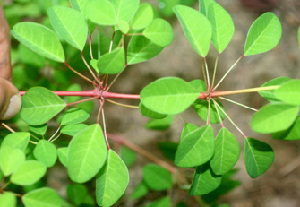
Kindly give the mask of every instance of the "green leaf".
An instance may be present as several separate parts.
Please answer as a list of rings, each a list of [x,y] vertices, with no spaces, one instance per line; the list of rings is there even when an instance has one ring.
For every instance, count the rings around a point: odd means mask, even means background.
[[[131,26],[133,30],[139,30],[143,29],[149,25],[152,22],[153,18],[154,15],[152,6],[151,5],[147,3],[144,3],[140,5],[137,11],[133,17],[131,22]]]
[[[20,150],[25,151],[29,143],[30,139],[30,134],[26,132],[17,132],[15,133],[6,135],[2,143],[1,147],[8,146],[8,147],[20,149]]]
[[[130,65],[136,64],[150,59],[156,56],[161,52],[163,48],[155,44],[148,39],[143,36],[133,36],[130,41],[128,45],[127,52],[127,64]]]
[[[0,168],[0,179],[1,181],[4,177],[4,174],[3,173]]]
[[[239,158],[240,152],[241,150],[239,144],[236,139],[236,137],[225,128],[222,128],[219,133],[215,141],[215,153],[211,161],[210,162],[210,166],[213,171],[216,175],[223,175],[227,173],[230,169],[234,167]]]
[[[138,9],[139,8],[140,0],[112,0],[112,2],[115,6],[116,10],[116,20],[118,23],[121,19],[122,20],[126,22],[127,22],[131,19]]]
[[[216,3],[214,3],[209,5],[208,14],[208,18],[211,24],[212,28],[212,42],[220,54],[221,53],[222,53],[226,47],[227,47],[233,36],[235,29],[235,27],[233,21],[231,17],[228,13],[223,7]]]
[[[107,74],[116,74],[121,72],[124,70],[125,62],[125,57],[124,48],[122,47],[118,47],[110,53],[108,53],[100,57],[97,65],[100,73]]]
[[[78,124],[87,120],[90,116],[85,110],[77,108],[72,108],[68,110],[67,110],[63,116],[61,123],[61,125],[71,125]]]
[[[126,147],[122,147],[121,150],[121,157],[127,167],[129,167],[133,165],[136,160],[136,154],[135,152],[131,150]]]
[[[104,167],[100,171],[97,177],[96,184],[96,196],[97,202],[99,206],[112,206],[124,193],[128,184],[129,180],[129,173],[127,168],[125,164],[122,159],[118,156],[116,152],[109,150],[108,153],[107,161]]]
[[[269,104],[260,109],[259,111],[254,114],[251,124],[252,129],[256,132],[264,134],[273,133],[281,131],[286,129],[290,126],[292,125],[295,120],[299,110],[299,108],[297,107],[286,104],[280,103],[277,103],[273,104]]]
[[[248,173],[250,177],[254,178],[258,177],[264,173],[269,169],[273,162],[274,158],[274,153],[272,148],[271,148],[269,144],[248,137],[248,138],[245,139],[244,149],[245,165]]]
[[[44,135],[47,131],[47,124],[42,124],[44,125],[36,125],[32,126],[34,125],[29,126],[30,130],[31,131],[35,133],[35,134]]]
[[[205,57],[208,53],[210,46],[210,42],[212,34],[212,29],[210,23],[206,17],[202,14],[195,10],[189,7],[181,5],[178,5],[174,7],[174,11],[183,28],[186,37],[195,50],[200,56]]]
[[[5,177],[9,176],[9,175],[15,171],[17,167],[25,161],[25,153],[19,149],[15,148],[12,148],[8,146],[1,146],[0,151],[0,167]]]
[[[20,61],[21,63],[30,65],[37,66],[39,68],[41,68],[45,66],[47,61],[46,58],[42,57],[36,53],[34,52],[30,49],[22,44],[21,43],[18,50]],[[15,81],[15,76],[14,79]],[[15,71],[15,68],[14,69]],[[24,76],[23,77],[24,79]]]
[[[207,163],[198,167],[197,167],[193,178],[193,182],[189,192],[190,195],[200,195],[207,194],[211,192],[217,188],[221,183],[221,179],[223,179],[219,176],[214,175],[211,169],[210,168],[209,163]]]
[[[203,100],[199,99],[194,102],[193,106],[198,115],[200,116],[202,120],[207,121],[208,114],[209,108],[209,103],[207,100]],[[219,123],[220,123],[218,112],[214,103],[211,100],[210,107],[210,123],[214,124]],[[223,119],[227,116],[220,110],[219,109],[219,113],[222,121]],[[220,107],[225,111],[225,109],[219,100],[216,100]]]
[[[144,196],[148,194],[149,190],[148,186],[142,181],[141,182],[141,183],[135,187],[129,199],[131,200],[135,200],[139,199]]]
[[[48,10],[48,16],[52,25],[59,35],[72,46],[80,50],[83,50],[84,46],[85,45],[88,33],[88,26],[83,15],[79,12],[73,9],[67,7],[59,6],[54,6]]]
[[[275,96],[280,100],[286,103],[294,105],[300,106],[300,80],[293,80],[282,84],[275,92]]]
[[[64,51],[62,46],[56,35],[53,31],[42,25],[37,23],[31,22],[21,22],[14,25],[12,32],[13,36],[23,44],[28,47],[35,52],[42,56],[44,56],[52,60],[63,63],[65,59],[64,55]]]
[[[269,12],[263,14],[257,19],[254,21],[249,30],[247,36],[246,41],[244,47],[244,54],[245,56],[249,56],[258,54],[266,52],[272,49],[277,46],[281,37],[282,30],[281,25],[281,24],[278,18],[275,14]]]
[[[81,85],[77,83],[72,83],[74,84],[69,85],[67,89],[65,90],[70,91],[80,91],[82,90]],[[81,97],[75,96],[66,96],[68,97],[63,97],[65,98],[64,100],[68,103],[70,103],[75,102],[81,100]]]
[[[161,206],[166,207],[170,207],[172,206],[170,197],[162,197],[164,198],[157,199],[157,200],[150,203],[144,206],[145,207],[163,207]]]
[[[88,127],[84,129],[80,132],[75,135],[70,143],[68,148],[67,163],[68,174],[73,181],[79,183],[83,183],[89,180],[96,175],[105,162],[107,157],[107,148],[104,136],[100,127],[97,123]]]
[[[59,113],[60,111],[64,109],[66,105],[65,102],[54,93],[42,87],[34,87],[27,91],[22,98],[22,102],[21,117],[25,122],[31,125],[40,125],[44,124]]]
[[[193,133],[198,131],[199,129],[199,127],[195,125],[188,123],[187,122],[184,126],[181,136],[182,141],[186,136],[190,135],[188,134],[193,134]]]
[[[262,87],[272,86],[281,85],[286,82],[290,80],[290,78],[286,77],[278,77],[280,78],[276,78],[262,85]],[[275,95],[275,90],[271,90],[273,91],[259,91],[260,95],[264,98],[269,100],[270,101],[278,101],[278,99]]]
[[[43,188],[37,189],[30,192],[22,196],[22,202],[24,203],[25,207],[62,207],[62,200],[59,196],[56,191],[50,188],[44,187]]]
[[[197,79],[190,82],[190,83],[197,91],[202,92],[206,91],[207,88],[205,82],[201,80]]]
[[[156,130],[162,130],[160,131],[166,130],[170,127],[174,120],[174,116],[167,116],[167,117],[160,119],[153,119],[149,120],[147,124],[145,126],[146,128]]]
[[[141,92],[141,101],[144,106],[158,113],[171,115],[178,114],[182,112],[187,108],[198,98],[199,94],[190,84],[179,78],[173,77],[165,77],[167,78],[162,78],[156,81],[151,83],[144,88]]]
[[[61,133],[64,134],[70,135],[73,136],[75,135],[84,129],[88,127],[88,125],[82,124],[72,124],[64,126],[63,126],[61,130]]]
[[[24,162],[15,170],[10,179],[12,183],[13,183],[17,185],[31,185],[38,181],[39,179],[45,175],[47,170],[46,166],[42,163],[38,161],[34,160],[28,160]]]
[[[117,30],[121,30],[123,34],[127,34],[129,32],[130,28],[130,26],[128,22],[121,20],[117,23],[116,28]]]
[[[187,134],[181,141],[176,152],[175,163],[178,167],[195,167],[201,165],[205,163],[211,159],[214,153],[214,137],[212,128],[210,125],[206,125],[202,127],[195,130],[191,133]]]
[[[169,45],[170,45],[173,40],[174,37],[173,30],[170,24],[165,20],[159,18],[155,18],[151,23],[143,32],[142,34],[147,38],[151,40],[154,43],[161,47],[165,47]]]
[[[159,166],[155,164],[146,164],[148,165],[144,166],[142,171],[143,173],[143,179],[149,188],[156,191],[166,190],[172,187],[173,183],[172,176],[170,172],[166,169]]]
[[[175,142],[159,142],[158,145],[160,151],[167,159],[172,160],[174,161],[175,159],[176,152],[179,144]]]
[[[67,161],[68,147],[61,147],[63,148],[58,148],[57,151],[57,155],[60,162],[66,167],[67,165]]]
[[[83,185],[77,184],[70,184],[72,185],[67,185],[67,190],[66,188],[67,195],[71,202],[72,201],[76,206],[80,206],[80,204],[84,203],[86,198],[88,195],[87,187]]]
[[[215,3],[215,1],[213,0],[199,0],[199,9],[202,14],[206,16],[208,16],[209,8],[210,4]]]
[[[34,147],[33,153],[34,157],[48,167],[48,168],[54,166],[56,162],[57,156],[56,148],[54,144],[45,140],[40,140],[35,148]]]
[[[17,201],[16,197],[13,193],[9,192],[6,192],[0,195],[0,207],[16,207],[17,205]]]
[[[145,116],[156,119],[161,119],[166,117],[168,115],[162,114],[160,114],[151,110],[147,108],[141,103],[139,105],[140,110],[142,115]]]
[[[89,20],[94,23],[101,25],[105,25],[107,26],[111,25],[115,25],[117,20],[117,16],[115,8],[113,3],[112,3],[108,0],[91,0],[87,5],[85,11]]]
[[[295,122],[288,130],[284,131],[278,133],[273,135],[274,140],[275,139],[290,140],[300,140],[300,117],[298,116]]]

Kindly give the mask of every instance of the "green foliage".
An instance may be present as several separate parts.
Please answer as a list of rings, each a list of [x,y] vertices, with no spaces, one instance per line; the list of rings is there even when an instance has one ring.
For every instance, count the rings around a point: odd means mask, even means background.
[[[300,80],[294,80],[283,83],[275,92],[275,96],[280,100],[283,102],[293,105],[300,106]]]
[[[87,5],[85,11],[88,18],[91,22],[101,25],[115,25],[117,20],[117,14],[113,3],[108,0],[91,0]]]
[[[222,119],[223,121],[226,116],[220,109],[219,112],[216,108],[215,104],[206,100],[199,100],[201,99],[194,101],[193,107],[202,120],[207,121],[208,113],[210,113],[210,123],[214,124],[219,123],[220,123],[220,119],[219,116],[221,117],[221,121]],[[219,100],[216,100],[220,107],[225,111],[225,109]]]
[[[34,157],[41,162],[48,168],[54,166],[55,162],[56,164],[57,155],[56,148],[54,144],[45,140],[40,140],[35,148],[33,152]]]
[[[141,115],[149,117],[155,119],[161,119],[166,117],[168,115],[158,113],[151,110],[147,108],[141,103],[140,102],[139,106],[141,113]]]
[[[58,148],[57,151],[57,155],[60,162],[61,162],[66,168],[67,164],[68,148],[66,147],[61,147],[63,148]]]
[[[0,195],[0,207],[15,207],[17,203],[17,201],[16,197],[13,193],[7,192]]]
[[[124,52],[124,48],[122,47],[118,47],[110,53],[108,53],[104,55],[99,58],[97,66],[98,72],[105,74],[116,74],[122,72],[124,69],[125,63]]]
[[[252,24],[248,32],[248,33],[244,48],[244,54],[245,56],[249,56],[258,54],[266,52],[277,46],[281,37],[282,30],[280,21],[276,15],[272,13],[264,13]]]
[[[129,167],[133,165],[136,160],[136,154],[135,152],[131,150],[126,147],[122,147],[121,150],[121,157],[127,167]]]
[[[174,116],[166,116],[166,117],[159,119],[153,119],[149,120],[147,124],[145,126],[146,128],[156,130],[161,130],[161,131],[165,130],[169,128],[173,122],[174,118]]]
[[[286,130],[276,133],[273,136],[274,139],[291,140],[299,140],[300,138],[300,119],[298,115],[297,118],[293,125]]]
[[[215,1],[213,0],[199,0],[199,7],[200,11],[203,15],[208,16],[209,7],[210,5],[215,3]]]
[[[142,181],[141,183],[136,186],[134,190],[130,196],[130,197],[131,200],[135,200],[140,198],[146,195],[147,193],[148,195],[149,190],[148,186]]]
[[[147,3],[144,3],[140,5],[137,11],[133,17],[131,22],[131,26],[133,30],[139,30],[143,29],[149,25],[152,21],[154,16],[152,7],[151,5]]]
[[[25,207],[34,207],[38,206],[43,207],[61,207],[62,205],[62,200],[59,196],[56,191],[50,188],[44,187],[43,188],[37,189],[30,192],[22,196],[22,202],[24,203]]]
[[[25,153],[19,149],[6,146],[1,146],[0,151],[0,165],[1,171],[2,171],[4,176],[6,177],[8,176],[15,171],[17,167],[25,161]]]
[[[158,207],[162,206],[166,207],[170,207],[172,206],[170,197],[163,197],[165,198],[161,198],[157,200],[146,205],[144,206],[147,207]]]
[[[66,111],[62,118],[61,125],[71,125],[80,124],[82,122],[86,121],[90,116],[90,114],[85,111],[86,110],[75,108],[73,108]]]
[[[274,158],[274,153],[272,148],[267,143],[247,137],[245,141],[244,152],[245,165],[248,173],[250,177],[254,178],[258,177],[268,170],[273,162]]]
[[[31,131],[37,134],[44,135],[47,131],[47,124],[42,124],[44,125],[33,125],[29,126],[30,130]]]
[[[5,147],[6,146],[8,147],[20,149],[20,150],[25,151],[29,143],[30,139],[30,134],[26,132],[19,132],[15,133],[6,135],[2,143],[1,147]]]
[[[115,6],[116,10],[116,20],[118,24],[121,20],[122,21],[128,22],[133,16],[138,9],[140,2],[140,0],[112,0],[112,2]]]
[[[273,86],[277,86],[282,84],[290,80],[290,78],[286,77],[278,77],[280,78],[276,78],[262,85],[262,87]],[[278,99],[275,94],[275,90],[271,90],[273,91],[261,91],[259,92],[262,97],[271,101],[278,101]]]

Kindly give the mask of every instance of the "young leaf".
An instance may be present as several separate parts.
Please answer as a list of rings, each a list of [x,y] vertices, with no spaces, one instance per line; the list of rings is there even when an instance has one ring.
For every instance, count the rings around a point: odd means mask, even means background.
[[[189,7],[181,5],[178,5],[174,7],[174,11],[183,28],[185,36],[186,36],[190,43],[198,54],[203,57],[205,57],[208,53],[210,46],[210,42],[212,34],[212,29],[210,23],[206,17],[202,14],[195,10]]]
[[[129,180],[129,173],[127,168],[122,159],[118,156],[116,152],[109,150],[108,152],[107,161],[104,167],[100,171],[97,177],[96,184],[96,196],[97,202],[99,206],[112,206],[124,193],[128,184]]]
[[[29,126],[30,130],[31,131],[35,133],[35,134],[44,135],[47,131],[47,124],[42,124],[44,125],[31,125]]]
[[[68,148],[66,147],[61,147],[63,148],[58,148],[57,151],[57,155],[60,162],[66,167],[67,165],[67,158]]]
[[[122,72],[124,69],[125,61],[125,57],[124,48],[122,47],[118,47],[110,53],[108,53],[100,57],[97,65],[100,73],[105,74],[116,74]]]
[[[107,26],[116,24],[117,16],[114,4],[112,3],[108,0],[92,0],[87,4],[85,12],[89,20],[94,23],[101,25],[105,25]]]
[[[54,93],[45,88],[39,87],[34,87],[27,91],[22,98],[22,102],[21,117],[25,122],[31,125],[39,125],[44,124],[59,113],[60,111],[64,109],[66,105],[65,102]]]
[[[173,30],[170,24],[165,20],[159,18],[155,18],[151,23],[143,32],[142,34],[147,38],[151,40],[154,43],[161,47],[165,47],[171,44],[172,41],[174,37]]]
[[[16,207],[17,205],[17,201],[16,197],[13,193],[7,192],[6,192],[0,195],[0,207]]]
[[[64,134],[73,136],[75,135],[84,129],[88,127],[88,125],[82,124],[71,124],[69,125],[63,126],[61,130],[61,133]]]
[[[210,166],[213,171],[216,175],[223,175],[229,171],[230,169],[234,167],[236,163],[239,158],[240,152],[240,147],[234,135],[229,132],[226,128],[222,128],[219,133],[215,141],[215,153],[211,161],[210,162]]]
[[[130,26],[128,22],[121,20],[120,19],[116,26],[116,30],[121,30],[123,34],[127,34],[129,32],[130,28]]]
[[[282,30],[281,25],[281,24],[278,18],[275,14],[269,12],[263,14],[257,19],[254,21],[249,30],[247,36],[246,41],[244,47],[244,54],[245,56],[249,56],[258,54],[266,52],[272,49],[277,46],[281,37]]]
[[[101,129],[99,125],[95,124],[88,127],[84,129],[80,132],[75,135],[70,143],[68,148],[67,161],[67,165],[68,173],[71,179],[75,182],[79,183],[83,183],[89,180],[97,174],[99,170],[104,164],[106,160],[107,156],[107,148],[103,134]]]
[[[62,46],[56,35],[53,31],[42,25],[37,23],[31,22],[21,22],[14,25],[12,32],[13,36],[23,44],[28,47],[35,52],[42,56],[44,56],[52,60],[63,63],[65,59],[64,55],[64,51]]]
[[[279,132],[280,131],[285,130],[290,126],[292,125],[295,120],[299,110],[299,108],[297,107],[286,104],[281,103],[278,103],[274,104],[269,104],[260,109],[259,111],[254,114],[251,124],[252,129],[256,132],[264,134]]]
[[[155,164],[147,164],[147,165],[143,167],[143,179],[149,188],[156,191],[166,190],[172,187],[173,184],[172,177],[171,173],[166,169],[159,166]]]
[[[0,168],[6,178],[8,176],[15,171],[17,167],[25,161],[25,153],[19,149],[6,146],[1,146],[0,151]]]
[[[152,22],[154,14],[153,13],[153,9],[151,5],[147,3],[144,3],[140,5],[137,11],[133,17],[131,22],[131,26],[133,30],[139,30],[143,29],[149,25]]]
[[[275,92],[275,96],[280,100],[286,103],[298,106],[300,106],[300,80],[291,80],[293,81],[289,81],[281,85]]]
[[[63,116],[62,118],[61,125],[73,125],[78,124],[87,120],[90,116],[85,110],[77,108],[72,108],[68,110],[67,110]]]
[[[119,22],[120,22],[120,20],[127,22],[131,19],[138,9],[139,8],[140,0],[112,0],[112,2],[115,6],[116,10],[116,21]]]
[[[30,192],[22,196],[22,202],[24,203],[25,207],[38,207],[36,206],[43,207],[62,207],[62,200],[59,196],[56,191],[50,188],[44,187],[43,188],[37,189]]]
[[[30,139],[30,134],[26,132],[17,132],[15,133],[6,135],[2,143],[1,147],[8,146],[8,147],[20,149],[20,150],[25,151],[29,143]]]
[[[200,11],[203,15],[208,16],[209,8],[209,6],[213,3],[217,3],[213,0],[199,0],[199,9]]]
[[[56,148],[54,144],[45,140],[40,140],[35,148],[34,147],[33,153],[34,157],[48,167],[48,168],[54,166],[55,162],[56,164],[57,155]]]
[[[161,198],[146,205],[143,207],[163,207],[161,206],[166,207],[171,207],[172,205],[170,197],[163,197],[165,198]]]
[[[135,152],[131,150],[126,147],[122,147],[121,150],[121,157],[127,167],[129,167],[133,165],[136,160],[136,154]]]
[[[214,137],[212,128],[210,125],[206,125],[202,127],[195,130],[191,133],[187,134],[181,141],[176,152],[175,163],[178,167],[195,167],[203,164],[209,160],[210,160],[214,153]]]
[[[160,131],[166,130],[170,127],[173,122],[174,118],[174,116],[167,116],[167,117],[160,119],[152,119],[148,121],[148,122],[145,126],[146,128],[156,130],[162,130]]]
[[[221,53],[222,53],[232,39],[235,29],[233,21],[231,17],[223,7],[216,3],[214,3],[209,5],[208,14],[208,18],[211,24],[212,28],[212,42],[220,54]]]
[[[190,83],[197,91],[202,92],[206,91],[207,90],[205,82],[199,79],[197,79],[190,82]]]
[[[281,85],[286,82],[291,80],[289,79],[291,78],[285,77],[278,77],[280,78],[276,78],[268,82],[263,84],[262,87],[272,86]],[[261,91],[259,92],[262,97],[269,100],[270,101],[278,101],[278,99],[275,95],[275,90],[271,90],[273,91]]]
[[[211,169],[210,168],[209,163],[205,163],[205,164],[200,166],[196,168],[195,173],[193,178],[193,182],[189,192],[190,195],[200,195],[207,194],[211,192],[217,188],[221,183],[221,179],[223,179],[219,176],[214,175]]]
[[[202,120],[207,121],[208,114],[209,108],[209,102],[206,100],[199,100],[201,99],[194,101],[193,107]],[[214,103],[211,100],[210,105],[210,123],[215,124],[220,122],[219,116],[220,113],[221,119],[223,121],[226,116],[221,110],[219,110],[219,114]],[[216,100],[221,108],[225,111],[225,109],[219,100]]]
[[[83,50],[84,46],[85,45],[88,33],[88,26],[85,20],[83,15],[79,12],[73,9],[67,7],[59,6],[53,6],[55,7],[51,7],[48,11],[48,16],[52,25],[61,37],[71,45],[76,48],[80,50]]]
[[[141,183],[134,188],[134,190],[130,196],[130,198],[128,199],[132,200],[136,200],[148,194],[149,190],[148,186],[142,181],[141,182]]]
[[[136,64],[151,59],[151,58],[156,56],[161,52],[163,48],[155,44],[148,39],[143,36],[133,36],[130,41],[128,45],[127,52],[127,64],[130,65]]]
[[[147,108],[141,103],[139,105],[140,110],[142,115],[145,116],[155,119],[161,119],[166,117],[168,115],[163,114],[160,114],[151,110]]]
[[[45,165],[42,163],[38,161],[34,160],[28,160],[19,165],[19,166],[13,173],[10,179],[12,183],[16,184],[17,185],[31,185],[35,183],[42,177],[46,174],[47,169]]]
[[[143,105],[151,110],[162,114],[166,114],[171,115],[178,114],[182,112],[192,104],[199,96],[199,92],[188,83],[181,79],[174,77],[165,77],[167,78],[162,78],[156,81],[151,83],[144,88],[141,92],[141,101]]]
[[[267,171],[270,167],[273,162],[274,158],[274,153],[272,148],[267,143],[256,140],[249,137],[245,139],[244,149],[245,165],[248,173],[250,177],[254,178],[258,177]]]
[[[77,184],[70,184],[72,185],[67,185],[67,189],[66,190],[68,198],[77,206],[80,206],[80,204],[84,203],[86,198],[88,195],[87,187],[83,185]]]

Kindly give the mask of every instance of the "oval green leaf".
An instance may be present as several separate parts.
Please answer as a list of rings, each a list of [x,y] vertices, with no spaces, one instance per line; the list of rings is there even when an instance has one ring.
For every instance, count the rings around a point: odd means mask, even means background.
[[[0,195],[0,207],[16,207],[17,205],[17,201],[16,197],[13,193],[7,192],[6,192]]]
[[[199,99],[194,102],[193,107],[202,120],[207,121],[207,120],[209,109],[210,108],[210,123],[214,124],[219,123],[220,123],[219,114],[221,118],[223,121],[226,116],[223,112],[224,111],[219,110],[219,112],[216,108],[216,105],[211,100],[210,105],[210,107],[209,108],[209,103],[207,100],[203,100]],[[216,100],[220,107],[225,111],[225,109],[221,102],[218,100]]]
[[[212,42],[219,53],[222,53],[226,47],[227,47],[233,36],[235,29],[235,27],[233,21],[231,17],[228,13],[223,7],[216,3],[214,3],[209,5],[208,14],[208,18],[211,24],[212,28]]]
[[[73,136],[75,135],[87,127],[88,127],[88,125],[82,124],[72,124],[64,126],[63,126],[61,130],[61,133],[64,134],[70,135]]]
[[[118,23],[121,19],[122,20],[126,22],[127,22],[131,19],[138,9],[139,8],[140,0],[112,0],[112,2],[114,5],[116,9],[116,20]]]
[[[36,133],[34,134],[44,135],[47,131],[47,124],[42,124],[44,125],[30,125],[29,127],[30,131]]]
[[[64,40],[74,47],[80,50],[83,50],[84,45],[85,45],[88,33],[88,26],[83,15],[79,12],[73,9],[67,7],[61,6],[53,6],[55,7],[51,7],[48,11],[48,16],[52,25],[57,32]]]
[[[7,177],[8,176],[16,170],[16,168],[25,161],[25,153],[19,149],[6,146],[1,146],[0,151],[0,167],[4,175],[5,176]]]
[[[286,82],[279,87],[275,92],[275,96],[280,100],[286,103],[298,106],[300,106],[300,80],[294,80]]]
[[[100,57],[97,65],[100,73],[105,74],[116,74],[121,72],[124,70],[125,62],[125,57],[124,48],[122,47],[118,47],[110,53],[108,53]]]
[[[277,86],[281,85],[286,82],[291,80],[290,78],[286,77],[278,77],[280,78],[276,78],[270,81],[263,84],[262,87],[273,86]],[[259,94],[264,98],[269,100],[270,101],[278,101],[278,99],[275,94],[275,90],[270,90],[272,91],[260,91]]]
[[[107,148],[104,136],[101,129],[99,125],[95,124],[88,127],[84,129],[80,132],[74,136],[68,147],[67,161],[67,165],[68,173],[70,177],[74,182],[83,183],[89,180],[96,175],[105,162],[107,157]]]
[[[181,5],[178,5],[174,7],[174,11],[183,28],[185,36],[186,36],[190,43],[198,54],[203,57],[205,57],[208,53],[210,47],[210,43],[212,34],[212,29],[209,21],[204,15],[197,11],[189,7]]]
[[[96,182],[96,196],[97,202],[99,206],[112,206],[124,193],[128,184],[129,180],[129,173],[127,168],[123,160],[119,157],[115,151],[109,150],[108,152],[107,161],[104,167],[100,171],[97,177]]]
[[[23,44],[28,47],[35,52],[42,56],[44,56],[52,60],[63,63],[65,59],[64,55],[64,51],[62,46],[56,35],[53,31],[42,25],[37,23],[31,22],[21,22],[14,25],[12,32],[13,36]]]
[[[50,188],[44,187],[43,188],[37,189],[30,192],[22,196],[22,202],[24,203],[25,207],[62,207],[62,200],[59,196],[56,191]]]
[[[215,153],[211,161],[210,162],[210,166],[213,171],[216,175],[223,175],[227,173],[230,169],[234,167],[239,158],[240,152],[241,150],[239,144],[236,139],[234,135],[227,130],[226,128],[222,128],[219,133],[215,141]]]
[[[137,11],[133,17],[131,22],[131,26],[133,30],[139,30],[143,29],[149,25],[152,22],[154,14],[153,13],[153,9],[151,5],[147,3],[144,3],[140,5]]]
[[[299,108],[291,105],[280,103],[276,103],[274,104],[269,104],[260,109],[259,111],[254,114],[251,124],[252,129],[256,132],[264,134],[279,132],[280,131],[285,130],[290,126],[292,125],[295,120],[299,110]]]
[[[248,173],[250,177],[254,178],[258,177],[264,173],[269,169],[273,162],[274,158],[274,153],[272,148],[267,143],[256,140],[249,137],[245,139],[244,149],[245,165]]]
[[[16,148],[21,150],[24,151],[27,147],[29,143],[30,139],[30,134],[26,132],[17,132],[15,133],[6,135],[3,141],[1,146],[3,147],[6,146],[13,148]]]
[[[22,98],[21,118],[27,123],[31,125],[39,125],[44,124],[59,113],[60,111],[64,109],[66,105],[65,102],[54,93],[42,87],[34,87],[27,91]]]
[[[66,167],[67,165],[67,159],[68,147],[61,147],[63,148],[58,148],[57,151],[57,155],[60,162]]]
[[[202,14],[206,16],[208,16],[208,14],[209,6],[213,3],[217,3],[213,0],[199,0],[199,9]]]
[[[139,105],[140,110],[142,115],[148,117],[156,119],[161,119],[166,117],[168,115],[158,113],[151,110],[147,108],[141,103]]]
[[[136,200],[148,194],[149,190],[148,186],[143,182],[145,181],[141,181],[141,183],[136,186],[133,191],[131,195],[130,196],[129,200]]]
[[[90,116],[85,110],[77,108],[73,108],[66,111],[62,118],[61,125],[71,125],[78,124],[87,120]]]
[[[34,147],[33,153],[34,157],[48,167],[48,168],[54,166],[55,162],[56,164],[57,155],[56,148],[54,144],[45,140],[40,140],[35,148]]]
[[[170,127],[174,120],[174,116],[166,116],[166,117],[159,119],[150,119],[145,126],[146,128],[154,130],[159,130],[161,131],[166,130]]]
[[[45,165],[42,163],[38,161],[34,160],[29,160],[24,162],[15,170],[10,179],[12,183],[16,184],[17,185],[31,185],[35,183],[42,177],[46,174],[47,169]]]
[[[212,128],[210,125],[206,125],[202,127],[192,131],[192,133],[187,133],[185,137],[183,138],[182,139],[178,147],[175,158],[175,164],[179,167],[194,167],[199,166],[205,163],[211,159],[214,153],[214,136]]]
[[[155,18],[151,23],[143,32],[142,34],[147,38],[151,40],[154,43],[161,47],[165,47],[169,45],[170,45],[173,40],[174,37],[173,30],[170,24],[165,20],[159,18]]]
[[[244,47],[244,54],[245,56],[249,56],[258,54],[266,52],[272,49],[277,46],[281,37],[282,30],[281,25],[281,24],[278,18],[275,14],[269,12],[263,14],[257,19],[254,21],[249,30],[247,36],[246,41]]]
[[[199,94],[195,88],[190,85],[190,84],[179,78],[173,77],[165,77],[167,78],[162,78],[156,81],[151,83],[144,88],[141,92],[141,101],[143,105],[147,108],[161,114],[166,114],[171,115],[178,114],[182,112],[186,109],[198,98]]]
[[[172,205],[170,197],[164,197],[159,199],[158,199],[150,203],[149,203],[143,207],[171,207]]]

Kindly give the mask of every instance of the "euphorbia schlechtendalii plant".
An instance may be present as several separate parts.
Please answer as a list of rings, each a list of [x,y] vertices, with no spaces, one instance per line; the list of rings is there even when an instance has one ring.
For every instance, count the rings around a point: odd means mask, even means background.
[[[228,70],[220,80],[216,80],[219,56],[223,53],[234,35],[235,27],[231,17],[221,5],[212,0],[200,0],[200,12],[186,5],[177,5],[172,9],[183,29],[185,36],[195,51],[202,59],[203,80],[198,79],[188,82],[178,77],[164,77],[150,83],[139,94],[126,94],[109,91],[126,67],[145,61],[157,55],[172,42],[174,36],[172,26],[165,20],[158,17],[149,3],[140,4],[140,0],[70,0],[70,7],[55,4],[46,11],[51,24],[47,27],[39,22],[19,22],[13,26],[12,35],[23,45],[28,54],[32,51],[47,59],[57,67],[61,65],[91,84],[91,90],[87,91],[76,90],[62,91],[55,91],[39,86],[33,87],[26,91],[21,91],[22,98],[21,119],[29,126],[30,132],[17,132],[3,123],[11,132],[4,137],[0,150],[0,207],[4,202],[6,207],[13,207],[22,202],[26,207],[43,207],[78,206],[84,203],[92,207],[96,203],[100,206],[112,206],[122,197],[129,182],[129,173],[127,168],[134,159],[133,150],[157,164],[147,164],[143,169],[143,179],[129,198],[135,200],[145,195],[150,191],[161,191],[178,187],[186,190],[188,194],[202,196],[203,202],[214,203],[222,193],[225,193],[240,184],[230,177],[235,173],[233,169],[240,156],[241,149],[234,132],[230,132],[222,122],[227,118],[244,138],[244,163],[249,176],[253,178],[259,177],[269,169],[274,159],[274,152],[269,144],[246,135],[228,115],[221,101],[228,101],[256,111],[253,116],[251,127],[255,132],[263,134],[272,134],[275,139],[296,140],[300,138],[299,126],[300,80],[295,80],[285,77],[279,77],[256,88],[227,91],[218,90],[223,81],[242,59],[269,51],[278,45],[282,34],[281,23],[274,13],[265,13],[258,17],[249,29],[244,47],[244,52]],[[107,134],[104,110],[106,101],[119,105],[140,109],[142,115],[151,118],[156,127],[164,128],[172,122],[174,116],[182,113],[192,106],[200,118],[207,123],[203,126],[198,126],[188,123],[184,126],[179,143],[160,147],[174,150],[171,157],[174,161],[175,167],[118,135]],[[44,185],[37,185],[49,169],[57,163],[57,158],[66,169],[69,177],[73,183],[67,186],[68,203],[53,189]],[[270,103],[258,110],[240,104],[224,96],[249,92],[257,92]],[[68,52],[63,49],[68,45],[79,54],[83,64],[89,72],[88,76],[82,74],[76,64],[68,64]],[[88,125],[82,123],[90,118],[90,113],[78,105],[93,100],[99,100],[98,114],[94,118],[94,124]],[[172,206],[171,198],[167,195],[145,206]],[[215,48],[218,52],[214,66],[210,68],[206,59],[211,47]],[[118,103],[114,99],[139,99],[141,104],[137,107]],[[191,182],[186,180],[179,168],[194,168],[194,175]],[[47,134],[48,123],[56,116],[57,130],[51,135]],[[108,141],[126,146],[122,151],[127,157],[120,156]],[[95,185],[95,192],[90,195],[85,184],[91,180]],[[76,97],[89,97],[84,99],[67,102],[60,97]],[[221,128],[217,135],[213,130],[213,124],[220,124]],[[12,186],[23,186],[24,190],[14,192]],[[73,137],[63,144],[59,141],[67,136]],[[227,184],[231,185],[230,189],[219,191]],[[104,36],[103,31],[111,35],[111,40]],[[96,45],[96,54],[92,47]]]

